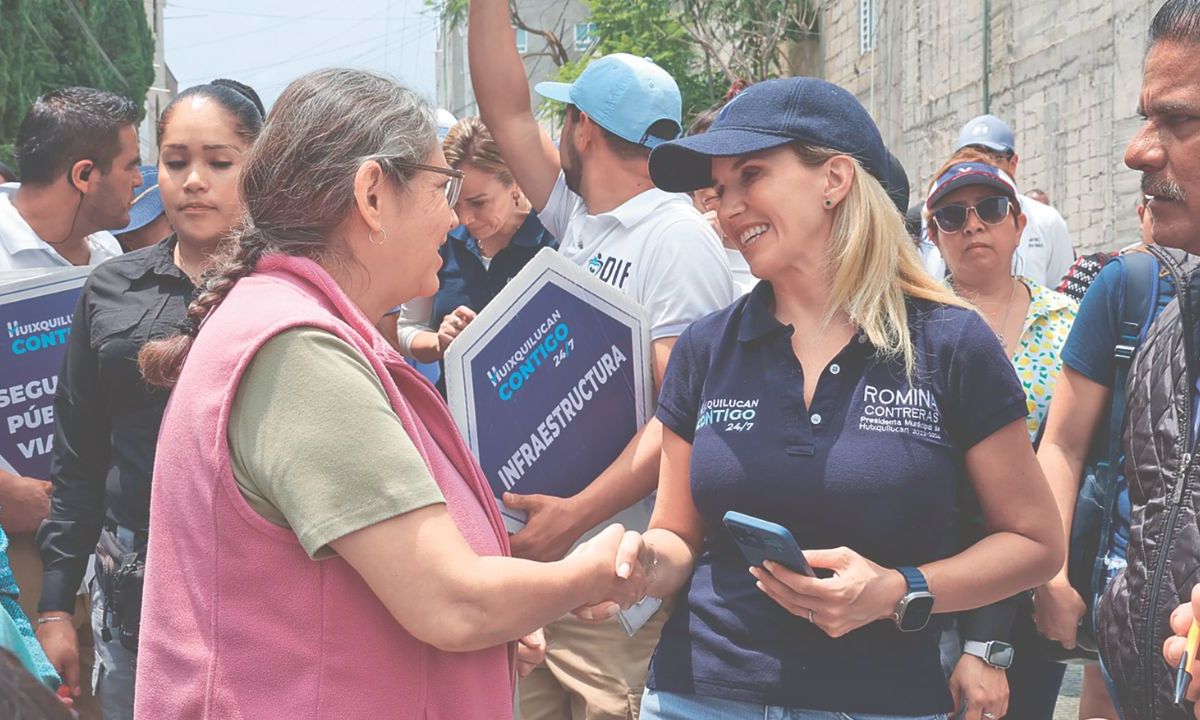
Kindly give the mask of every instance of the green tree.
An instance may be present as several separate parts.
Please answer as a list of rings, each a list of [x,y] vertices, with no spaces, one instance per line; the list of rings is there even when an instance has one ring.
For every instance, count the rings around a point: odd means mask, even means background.
[[[676,3],[670,0],[582,0],[590,9],[590,22],[595,23],[595,42],[586,55],[559,68],[558,79],[565,82],[573,81],[593,57],[619,52],[650,58],[670,73],[679,86],[682,97],[685,120],[710,106],[724,94],[728,84],[706,69],[699,46],[678,21]]]
[[[651,57],[670,72],[681,87],[686,119],[718,100],[735,80],[754,81],[793,74],[788,51],[798,44],[817,39],[820,5],[814,0],[582,0],[591,10],[590,20],[596,24],[597,43],[587,55],[572,63],[554,29],[530,27],[518,13],[514,3],[509,0],[514,25],[547,38],[550,59],[559,67],[558,78],[566,82],[575,79],[591,57],[614,52],[626,52]],[[425,0],[425,5],[451,29],[465,24],[469,0]],[[542,112],[558,112],[558,108],[545,106]]]
[[[813,0],[678,0],[675,4],[678,9],[678,22],[698,45],[710,66],[718,67],[728,83],[739,79],[753,82],[792,74],[787,53],[789,45],[817,37],[820,12],[819,4]]]
[[[112,67],[102,61],[93,66],[100,72],[97,87],[126,96],[144,109],[146,93],[154,78],[154,43],[141,0],[92,0],[88,6],[87,22],[104,53],[111,61]],[[93,49],[92,56],[96,58],[102,57]]]
[[[29,0],[0,0],[0,48],[4,49],[0,54],[0,161],[12,164],[12,141],[32,94],[32,67],[34,62],[30,55],[31,34],[27,18]]]
[[[147,91],[154,78],[153,63],[154,44],[141,0],[90,0],[85,8],[78,0],[0,0],[0,96],[0,161],[11,162],[13,145],[20,123],[32,101],[39,95],[54,88],[74,85],[96,87],[125,96],[143,109]]]

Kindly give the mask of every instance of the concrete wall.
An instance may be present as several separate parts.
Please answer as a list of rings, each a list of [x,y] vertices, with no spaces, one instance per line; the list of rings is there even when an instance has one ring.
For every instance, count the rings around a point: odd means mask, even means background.
[[[1123,149],[1140,123],[1136,113],[1146,33],[1158,0],[991,0],[989,69],[990,111],[1012,124],[1021,158],[1017,180],[1022,189],[1042,188],[1067,220],[1078,252],[1114,248],[1138,239],[1134,207],[1140,176],[1123,165]],[[855,93],[879,123],[885,141],[908,169],[916,203],[937,168],[950,156],[960,125],[984,110],[984,0],[962,3],[949,0],[877,0],[876,49],[860,55],[859,0],[828,0],[822,17],[825,77]]]

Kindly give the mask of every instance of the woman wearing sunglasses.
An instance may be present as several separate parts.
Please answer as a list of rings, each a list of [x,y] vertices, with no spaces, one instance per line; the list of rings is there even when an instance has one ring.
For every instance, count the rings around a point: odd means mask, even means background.
[[[930,240],[937,246],[949,269],[948,281],[955,291],[978,307],[1014,366],[1026,395],[1028,436],[1036,444],[1049,406],[1051,393],[1061,367],[1061,355],[1078,307],[1074,301],[1027,278],[1012,275],[1012,261],[1026,223],[1014,186],[1003,172],[988,163],[951,161],[938,172],[926,204]],[[947,632],[947,664],[954,664],[950,686],[967,697],[969,705],[1002,706],[1007,695],[1008,716],[1032,720],[1051,720],[1066,666],[1043,658],[1035,638],[1027,597],[1007,602],[1007,611],[998,606],[958,616],[958,632]],[[982,532],[977,507],[968,490],[964,498],[964,543],[976,541]],[[1016,647],[1010,658],[997,653],[997,640],[1005,648]],[[1008,632],[1014,610],[1018,614],[1012,634]],[[995,617],[1009,619],[996,625]]]
[[[184,334],[146,345],[140,356],[142,373],[153,385],[174,386],[157,445],[137,672],[137,718],[511,718],[515,667],[512,643],[575,608],[608,596],[628,607],[645,593],[642,561],[614,525],[565,560],[545,564],[512,558],[492,493],[434,388],[385,343],[375,327],[389,307],[437,291],[438,249],[457,220],[452,210],[462,173],[448,167],[435,135],[435,113],[417,94],[386,77],[355,70],[324,70],[299,78],[282,93],[244,163],[239,184],[247,215],[188,307]]]
[[[711,186],[719,196],[718,220],[761,280],[747,296],[691,325],[676,341],[656,412],[664,427],[659,487],[651,527],[641,539],[656,561],[650,595],[680,597],[654,655],[640,717],[656,720],[786,717],[801,720],[944,719],[955,706],[939,661],[940,613],[955,612],[997,601],[1036,584],[1056,566],[1063,545],[1053,503],[1025,432],[1025,396],[997,338],[978,314],[925,273],[882,181],[888,174],[887,153],[873,120],[849,92],[815,78],[790,78],[753,84],[724,107],[707,133],[661,144],[650,156],[650,176],[661,189],[683,193]],[[770,562],[752,568],[722,521],[731,510],[786,527],[818,576]],[[966,550],[951,543],[955,491],[964,483],[975,487],[988,521],[988,535]],[[974,717],[998,718],[1004,709],[984,707]]]

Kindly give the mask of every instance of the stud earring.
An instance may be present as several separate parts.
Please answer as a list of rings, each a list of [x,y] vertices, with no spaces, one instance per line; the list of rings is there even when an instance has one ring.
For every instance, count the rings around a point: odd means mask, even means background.
[[[824,201],[824,206],[828,209],[833,207],[833,202],[831,199],[827,198]]]

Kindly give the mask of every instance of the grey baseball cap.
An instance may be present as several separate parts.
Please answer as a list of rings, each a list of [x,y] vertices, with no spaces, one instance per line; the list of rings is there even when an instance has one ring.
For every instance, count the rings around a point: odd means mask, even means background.
[[[982,146],[998,152],[1009,153],[1015,152],[1015,142],[1013,130],[1008,124],[996,116],[988,114],[979,116],[969,121],[961,128],[955,150],[956,151],[969,146]]]

